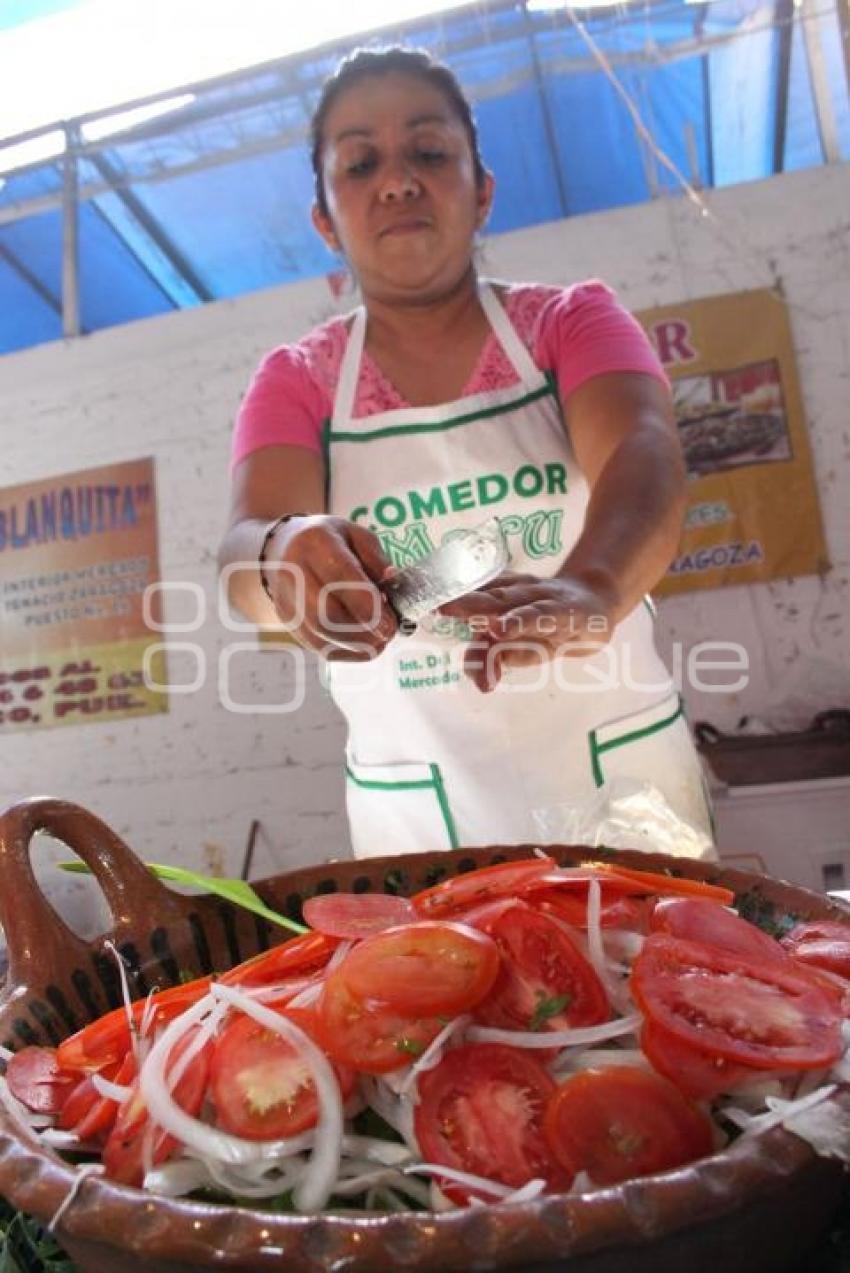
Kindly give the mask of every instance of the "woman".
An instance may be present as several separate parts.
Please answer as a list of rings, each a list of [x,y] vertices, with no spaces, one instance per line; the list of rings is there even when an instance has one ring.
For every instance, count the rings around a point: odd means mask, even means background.
[[[250,563],[230,576],[230,602],[258,623],[286,621],[300,644],[324,657],[330,690],[348,722],[347,797],[354,853],[358,856],[540,838],[540,821],[565,805],[587,807],[616,776],[656,785],[678,816],[705,831],[709,825],[700,769],[672,682],[655,650],[646,592],[661,578],[676,548],[683,513],[685,479],[665,376],[639,326],[598,282],[568,289],[487,285],[476,278],[473,243],[490,210],[494,180],[482,163],[470,109],[451,73],[419,51],[394,49],[354,53],[326,85],[313,121],[314,224],[327,245],[344,255],[360,286],[364,307],[271,354],[260,367],[242,408],[235,432],[232,519],[221,553],[222,564]],[[412,637],[402,636],[380,584],[389,569],[410,563],[462,528],[476,527],[495,514],[511,552],[510,574],[446,607]]]

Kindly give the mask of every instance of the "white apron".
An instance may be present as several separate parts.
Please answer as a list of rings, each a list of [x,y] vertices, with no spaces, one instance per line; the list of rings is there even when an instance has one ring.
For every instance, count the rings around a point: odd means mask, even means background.
[[[560,806],[589,804],[615,775],[656,785],[677,815],[709,833],[709,816],[700,766],[673,682],[655,650],[651,609],[642,603],[619,625],[609,646],[587,658],[560,658],[534,668],[508,669],[494,692],[482,694],[462,672],[464,645],[455,622],[432,615],[412,636],[397,636],[378,658],[363,664],[326,663],[326,684],[347,721],[347,804],[355,857],[497,843],[522,843],[542,838],[537,812],[550,824]],[[589,491],[571,451],[553,380],[536,367],[491,287],[480,286],[484,311],[519,377],[519,384],[436,406],[398,409],[360,418],[352,416],[366,327],[365,309],[355,314],[341,369],[332,418],[325,433],[329,511],[374,530],[390,563],[402,567],[437,547],[448,534],[498,516],[511,552],[510,570],[545,577],[555,574],[582,530]]]

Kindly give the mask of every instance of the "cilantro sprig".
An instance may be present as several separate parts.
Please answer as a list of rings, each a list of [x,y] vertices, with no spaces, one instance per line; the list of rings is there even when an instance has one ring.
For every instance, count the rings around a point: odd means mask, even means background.
[[[546,1021],[564,1011],[570,1004],[573,998],[569,994],[547,997],[543,991],[537,991],[537,1003],[529,1022],[529,1031],[540,1031]]]

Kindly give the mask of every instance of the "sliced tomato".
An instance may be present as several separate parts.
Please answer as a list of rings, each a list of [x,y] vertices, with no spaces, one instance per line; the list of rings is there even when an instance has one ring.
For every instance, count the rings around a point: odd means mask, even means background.
[[[151,1122],[136,1079],[132,1086],[132,1094],[119,1109],[115,1122],[103,1148],[102,1158],[108,1178],[121,1183],[138,1186],[142,1185],[147,1159],[155,1166],[165,1161],[173,1154],[178,1144],[175,1138]],[[201,1108],[208,1082],[212,1044],[208,1041],[197,1053],[175,1085],[172,1095],[178,1106],[194,1117]],[[196,1030],[187,1033],[174,1048],[168,1066],[168,1073],[172,1071],[191,1044]]]
[[[686,898],[664,897],[655,904],[650,919],[650,931],[665,933],[673,937],[696,942],[763,960],[787,961],[788,957],[779,942],[754,925],[715,902],[704,898]]]
[[[420,916],[430,918],[458,913],[468,908],[501,897],[517,895],[525,884],[536,876],[553,870],[556,864],[552,858],[544,857],[508,862],[464,873],[417,894],[411,900]]]
[[[361,1072],[373,1074],[384,1073],[407,1065],[419,1055],[444,1027],[445,1018],[401,1014],[379,1003],[361,999],[352,992],[338,969],[327,977],[317,1006],[316,1025],[319,1043],[333,1060]]]
[[[119,1104],[114,1100],[101,1094],[95,1085],[93,1076],[87,1075],[77,1085],[63,1105],[58,1121],[59,1128],[74,1131],[83,1143],[98,1141],[110,1131],[116,1120]],[[106,1067],[100,1073],[107,1079],[121,1086],[129,1086],[136,1077],[136,1066],[134,1054],[130,1050],[121,1062]]]
[[[5,1076],[12,1094],[28,1109],[37,1113],[55,1114],[60,1111],[69,1094],[79,1081],[79,1075],[60,1066],[56,1048],[33,1045],[23,1048],[12,1055],[7,1063]]]
[[[536,906],[578,929],[586,930],[588,926],[587,913],[587,898],[576,891],[561,889],[536,891],[529,899]],[[641,899],[628,896],[613,897],[606,899],[603,894],[600,909],[600,923],[603,928],[623,928],[643,932],[646,927],[646,903]]]
[[[564,868],[540,874],[524,883],[519,891],[523,898],[532,897],[542,890],[551,891],[587,900],[589,883],[594,880],[600,884],[603,901],[625,896],[646,897],[649,891],[645,883],[622,876],[610,869],[595,866]]]
[[[121,1061],[131,1046],[130,1030],[127,1009],[123,1006],[99,1018],[62,1042],[57,1050],[59,1065],[70,1070],[97,1071]],[[191,982],[162,990],[147,998],[132,1002],[131,1011],[134,1028],[139,1027],[143,1017],[147,1013],[151,1031],[162,1028],[201,998],[208,991],[212,978],[207,976]]]
[[[620,880],[627,881],[640,885],[648,895],[700,897],[715,901],[726,906],[734,904],[735,896],[733,890],[704,881],[626,867],[618,863],[596,862],[592,864],[595,868]]]
[[[219,980],[224,984],[253,986],[283,981],[296,975],[317,971],[324,967],[339,944],[339,939],[320,932],[310,932],[293,938],[238,965],[222,975]]]
[[[836,1061],[842,1052],[841,1016],[837,999],[830,997],[815,981],[786,962],[758,960],[731,952],[654,933],[647,938],[633,966],[631,984],[635,999],[649,1020],[704,1052],[759,1069],[803,1069],[824,1067]]]
[[[560,1169],[552,1156],[543,1133],[543,1115],[556,1089],[554,1081],[539,1061],[520,1049],[494,1044],[473,1044],[447,1050],[438,1065],[418,1078],[419,1102],[415,1107],[414,1128],[424,1159],[516,1188],[535,1178],[543,1178],[551,1191],[568,1189],[573,1175]],[[454,1200],[465,1204],[472,1196],[493,1202],[493,1197],[448,1181],[440,1182],[441,1188]]]
[[[336,893],[319,895],[305,901],[303,905],[304,920],[311,928],[327,935],[343,939],[361,939],[386,929],[414,921],[419,917],[410,899],[389,894],[371,893]]]
[[[470,926],[443,921],[423,921],[379,933],[357,944],[339,965],[338,972],[355,996],[363,1000],[375,1000],[393,1010],[412,1016],[456,1015],[467,1010],[482,1000],[490,990],[500,970],[499,950],[492,938]]]
[[[593,968],[576,947],[563,926],[558,921],[522,902],[518,902],[494,919],[487,927],[502,956],[501,969],[491,992],[474,1010],[475,1019],[489,1026],[526,1031],[530,1029],[557,1030],[600,1023],[609,1019],[610,1009],[604,987]]]
[[[709,1099],[734,1090],[743,1084],[765,1076],[765,1071],[741,1065],[697,1047],[652,1022],[646,1022],[640,1036],[641,1048],[654,1069],[672,1082],[686,1096],[694,1100]]]
[[[544,1132],[553,1155],[567,1173],[585,1172],[596,1185],[613,1185],[625,1180],[676,1168],[711,1153],[712,1135],[709,1119],[687,1101],[674,1085],[662,1077],[635,1066],[613,1066],[584,1072],[564,1082],[550,1101],[543,1122]]]
[[[793,957],[806,965],[826,970],[846,979],[850,979],[850,925],[838,921],[822,920],[797,924],[782,940],[782,945]]]
[[[315,1125],[318,1117],[318,1099],[310,1068],[301,1058],[296,1046],[283,1037],[247,1016],[238,1016],[230,1022],[216,1041],[211,1061],[209,1091],[216,1109],[218,1124],[226,1130],[247,1139],[269,1140],[293,1136]],[[282,1014],[313,1036],[316,1027],[312,1014],[293,1009]],[[353,1071],[343,1067],[338,1073],[343,1102],[350,1096],[356,1081]]]

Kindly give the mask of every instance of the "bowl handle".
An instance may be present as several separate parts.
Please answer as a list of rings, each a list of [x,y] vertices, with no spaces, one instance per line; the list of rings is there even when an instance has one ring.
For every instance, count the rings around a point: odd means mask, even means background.
[[[31,841],[38,832],[46,832],[71,848],[91,869],[103,890],[115,927],[109,935],[117,943],[148,932],[157,925],[182,918],[186,912],[185,900],[161,884],[116,833],[92,813],[70,802],[47,797],[37,797],[12,805],[0,817],[0,921],[6,937],[9,963],[6,995],[18,988],[62,979],[66,972],[90,957],[93,947],[71,931],[40,890],[30,861]]]

